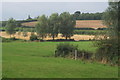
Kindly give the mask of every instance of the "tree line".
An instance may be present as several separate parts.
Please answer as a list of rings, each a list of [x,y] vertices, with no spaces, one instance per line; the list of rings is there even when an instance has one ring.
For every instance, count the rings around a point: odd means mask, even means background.
[[[95,13],[81,13],[80,11],[76,11],[76,12],[73,13],[75,14],[72,14],[74,18],[74,19],[79,20],[102,20],[103,19],[102,15],[103,17],[104,12],[100,13],[99,12]],[[38,20],[40,16],[38,16],[34,18],[32,18],[29,14],[28,17],[26,20],[21,20],[15,21],[19,24],[18,25],[21,23],[27,22],[38,21]],[[2,21],[2,23],[0,23],[2,26],[2,27],[6,27],[5,26],[7,22],[8,21]]]
[[[80,11],[76,11],[74,14],[74,18],[77,20],[102,20],[103,18],[102,17],[103,13],[98,13],[100,12],[94,13],[81,13]]]
[[[40,16],[38,19],[38,24],[36,25],[36,29],[37,35],[43,39],[44,37],[49,36],[53,38],[54,41],[54,38],[58,36],[59,33],[61,33],[63,37],[67,38],[66,39],[70,38],[73,34],[73,32],[76,22],[73,16],[74,15],[72,15],[68,12],[64,12],[59,15],[58,13],[53,13],[53,15],[52,13],[50,17],[46,17],[45,15]]]
[[[74,29],[76,22],[73,15],[72,15],[68,12],[64,12],[59,15],[58,13],[54,13],[49,16],[49,17],[44,15],[40,16],[39,15],[38,21],[37,25],[36,23],[35,32],[36,32],[38,37],[42,39],[43,39],[48,36],[52,37],[54,41],[54,39],[59,35],[57,34],[61,33],[63,38],[64,36],[66,40],[72,36],[74,31]],[[6,32],[11,35],[14,34],[15,34],[15,29],[18,25],[18,23],[12,18],[11,18],[7,21],[6,26]]]

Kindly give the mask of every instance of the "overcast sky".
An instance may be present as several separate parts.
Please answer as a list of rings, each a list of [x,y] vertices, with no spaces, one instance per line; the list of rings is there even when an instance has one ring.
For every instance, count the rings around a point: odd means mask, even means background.
[[[72,13],[74,13],[76,11],[80,11],[85,13],[88,12],[90,13],[101,12],[105,11],[108,6],[108,3],[106,2],[2,2],[2,20],[7,20],[12,17],[15,19],[19,20],[20,19],[26,19],[28,15],[31,15],[32,18],[39,16],[43,14],[47,15],[48,17],[51,14],[56,12],[60,14],[61,13],[65,11]]]

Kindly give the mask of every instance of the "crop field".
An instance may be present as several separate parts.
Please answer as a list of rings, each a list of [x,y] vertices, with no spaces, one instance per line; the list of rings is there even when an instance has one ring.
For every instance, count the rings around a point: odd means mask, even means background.
[[[79,28],[96,28],[94,29],[99,28],[106,28],[105,24],[104,26],[102,20],[76,20],[76,26],[74,27]],[[26,26],[35,27],[35,26],[37,23],[37,21],[32,21],[34,22],[30,22],[22,23],[23,26]]]
[[[70,38],[73,39],[77,41],[81,40],[85,40],[94,39],[96,37],[93,35],[85,34],[87,35],[79,34],[75,34]],[[20,33],[19,35],[17,31],[15,35],[14,33],[14,37],[20,39],[29,40],[31,35],[31,32],[27,32],[27,36],[25,38],[22,33],[21,31],[21,35]],[[0,36],[7,38],[10,38],[10,34],[9,36],[6,32],[0,32]],[[65,39],[64,36],[63,38],[61,34],[59,34],[58,37],[54,38],[57,39]],[[51,40],[53,38],[49,37],[46,37],[45,40]],[[78,33],[79,33],[79,32],[78,31]],[[36,34],[36,33],[35,32],[35,34]]]
[[[76,23],[76,28],[96,28],[94,29],[99,28],[106,28],[105,24],[104,26],[102,20],[77,20]]]
[[[91,63],[91,62],[84,61],[71,59],[65,58],[59,58],[61,57],[55,58],[54,55],[54,51],[56,47],[57,44],[61,42],[38,42],[11,42],[9,43],[2,43],[2,47],[3,69],[3,75],[1,75],[5,78],[117,78],[118,76],[118,68],[115,66],[110,66],[106,64],[106,65],[96,62]],[[73,44],[78,44],[79,49],[88,51],[93,53],[96,51],[97,47],[94,47],[93,44],[95,42],[88,41],[85,41],[81,42],[69,42]]]

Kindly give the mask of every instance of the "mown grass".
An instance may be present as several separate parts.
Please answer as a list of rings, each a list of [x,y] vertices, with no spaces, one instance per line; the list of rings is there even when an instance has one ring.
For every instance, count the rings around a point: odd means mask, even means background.
[[[105,65],[99,63],[93,62],[95,63],[85,62],[85,63],[80,60],[76,60],[63,58],[55,58],[54,55],[54,51],[56,47],[56,44],[60,43],[58,42],[13,42],[9,43],[4,43],[2,44],[3,66],[3,77],[8,78],[103,78],[113,78],[118,77],[118,71],[117,67],[113,66]],[[78,44],[80,49],[83,49],[88,51],[95,52],[96,48],[96,47],[93,46],[92,42],[71,42],[69,43]]]

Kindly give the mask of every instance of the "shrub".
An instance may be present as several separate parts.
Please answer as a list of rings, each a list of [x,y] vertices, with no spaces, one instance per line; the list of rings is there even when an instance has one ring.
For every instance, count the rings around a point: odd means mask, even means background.
[[[77,58],[87,59],[91,59],[91,58],[93,55],[93,53],[82,50],[78,50],[77,53]]]
[[[61,43],[57,45],[57,48],[55,52],[55,57],[59,57],[57,56],[64,57],[75,58],[75,50],[77,50],[77,58],[82,59],[87,59],[85,60],[92,59],[93,53],[82,50],[78,50],[78,46],[76,45],[71,44],[67,43]]]
[[[107,63],[114,64],[112,65],[118,64],[119,55],[118,54],[118,45],[120,44],[115,43],[117,44],[112,44],[112,41],[108,40],[107,41],[103,40],[102,41],[97,43],[97,44],[99,47],[97,50],[95,57],[97,61],[98,60],[101,61],[103,63]],[[101,46],[100,47],[100,45],[101,45]]]
[[[33,35],[30,36],[30,39],[31,41],[38,40],[37,36],[33,34]]]
[[[59,56],[64,57],[68,55],[78,49],[78,46],[77,45],[73,45],[68,43],[61,43],[57,45],[57,50],[55,52],[55,57]]]
[[[10,38],[5,38],[1,37],[3,43],[4,42],[9,42],[14,41],[19,39],[14,38],[16,37]]]

